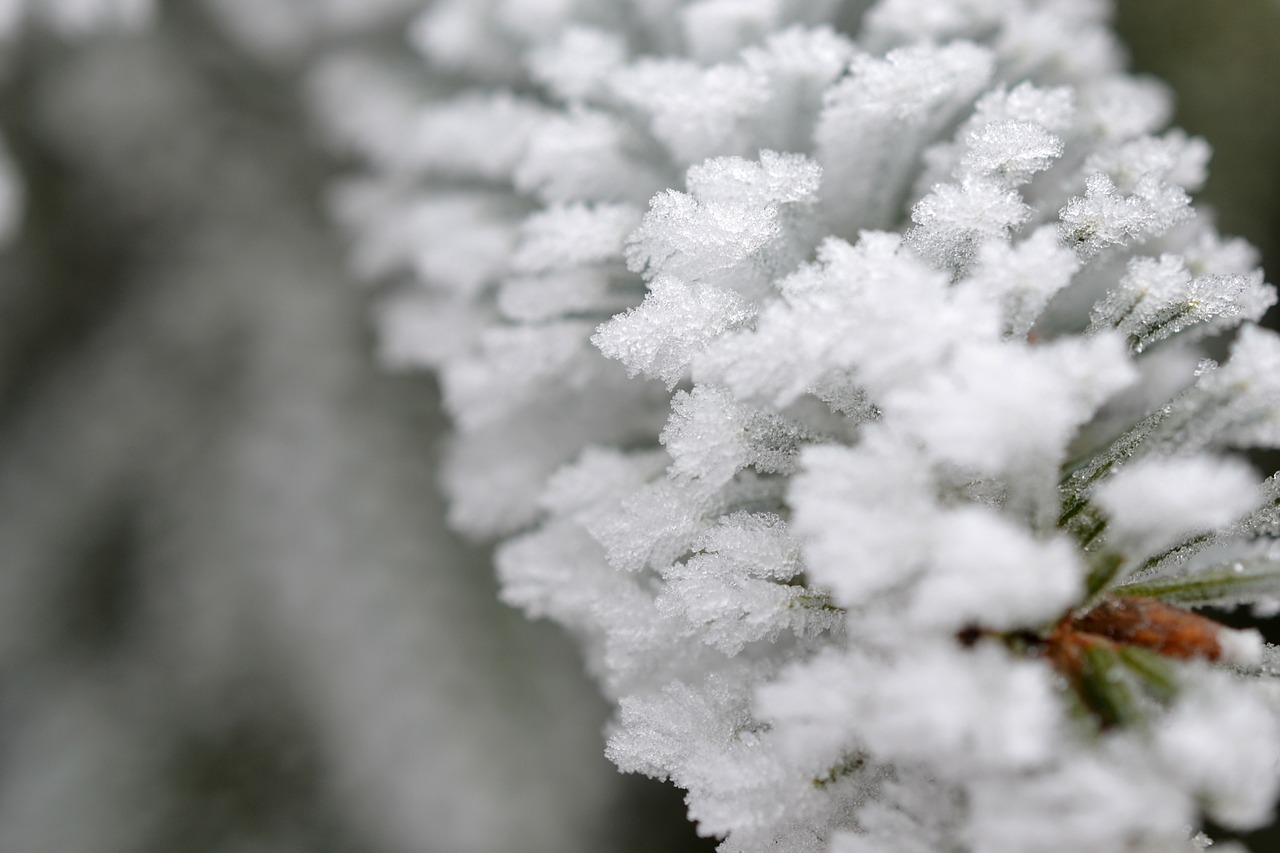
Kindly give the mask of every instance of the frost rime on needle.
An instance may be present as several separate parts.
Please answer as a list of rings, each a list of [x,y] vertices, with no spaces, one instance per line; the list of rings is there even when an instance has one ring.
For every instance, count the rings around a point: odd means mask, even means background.
[[[431,5],[412,30],[429,68],[475,84],[471,91],[433,101],[371,62],[347,58],[324,69],[318,88],[338,136],[370,162],[369,172],[336,196],[362,268],[395,284],[381,311],[390,360],[439,370],[458,430],[444,472],[457,528],[502,539],[496,558],[506,600],[572,631],[616,711],[607,753],[621,768],[672,780],[686,790],[692,819],[731,851],[1190,851],[1201,820],[1247,829],[1266,821],[1277,792],[1280,738],[1269,657],[1254,634],[1231,632],[1179,608],[1217,603],[1278,607],[1280,488],[1231,455],[1237,448],[1280,445],[1280,339],[1255,324],[1276,299],[1246,244],[1222,239],[1189,202],[1205,176],[1206,143],[1164,128],[1170,103],[1159,84],[1126,76],[1103,0],[883,0],[873,4],[771,0],[591,0],[538,4],[446,0]],[[1200,341],[1227,335],[1230,355],[1222,366],[1201,360]],[[346,110],[358,94],[368,120]]]

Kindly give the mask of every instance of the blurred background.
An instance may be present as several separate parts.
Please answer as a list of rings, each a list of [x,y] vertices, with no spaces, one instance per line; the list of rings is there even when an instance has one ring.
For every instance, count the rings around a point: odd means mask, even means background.
[[[170,0],[147,30],[78,36],[39,26],[0,46],[0,129],[23,183],[23,221],[0,259],[0,853],[276,852],[469,853],[711,849],[685,823],[679,793],[660,783],[617,775],[602,756],[605,712],[566,639],[501,607],[483,550],[447,532],[433,479],[444,422],[430,378],[388,376],[372,363],[365,294],[346,276],[343,245],[325,222],[324,186],[339,168],[310,129],[301,79],[311,55],[354,32],[392,43],[404,0],[343,4],[319,0]],[[1178,123],[1215,146],[1210,183],[1198,202],[1216,209],[1221,227],[1260,246],[1269,270],[1280,270],[1280,6],[1275,0],[1123,0],[1116,21],[1139,69],[1162,78],[1178,91]],[[1276,849],[1274,837],[1256,836],[1254,850]]]

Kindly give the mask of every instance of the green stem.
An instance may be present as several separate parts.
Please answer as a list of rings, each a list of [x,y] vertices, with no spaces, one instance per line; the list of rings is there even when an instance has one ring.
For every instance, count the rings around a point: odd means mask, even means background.
[[[1158,339],[1162,332],[1182,319],[1194,313],[1189,303],[1183,303],[1163,317],[1159,317],[1155,322],[1140,333],[1130,334],[1128,341],[1130,351],[1136,355],[1140,353],[1149,345]]]
[[[814,787],[821,789],[837,781],[858,771],[864,767],[866,762],[864,756],[855,753],[845,756],[840,762],[824,771],[821,775],[811,780]]]
[[[1122,670],[1120,656],[1110,645],[1099,644],[1083,649],[1080,688],[1083,699],[1100,719],[1105,727],[1128,725],[1136,721],[1139,715],[1136,697]]]
[[[1126,561],[1123,555],[1113,552],[1102,552],[1095,555],[1091,561],[1086,581],[1087,601],[1090,601],[1107,588],[1119,575]]]
[[[1280,595],[1280,564],[1273,560],[1253,561],[1247,566],[1242,563],[1218,567],[1191,575],[1125,584],[1117,587],[1112,591],[1118,596],[1155,598],[1170,603],[1191,606],[1230,602],[1266,594]]]
[[[1118,655],[1120,662],[1139,678],[1144,688],[1157,700],[1162,703],[1168,703],[1176,696],[1179,686],[1175,669],[1170,664],[1167,659],[1152,650],[1136,646],[1127,645],[1119,648]]]

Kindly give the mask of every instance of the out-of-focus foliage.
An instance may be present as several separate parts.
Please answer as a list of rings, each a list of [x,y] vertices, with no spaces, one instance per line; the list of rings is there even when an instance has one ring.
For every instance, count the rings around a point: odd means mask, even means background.
[[[624,782],[601,756],[603,712],[567,642],[500,605],[484,553],[462,545],[445,530],[435,489],[434,446],[441,422],[430,382],[384,377],[371,364],[362,294],[343,276],[343,256],[317,207],[329,164],[308,134],[296,79],[273,75],[234,46],[193,4],[173,3],[149,32],[69,43],[38,33],[15,44],[0,120],[26,187],[27,208],[15,240],[0,261],[0,851],[92,853],[240,851],[548,851],[611,849],[621,827],[646,850],[686,835],[678,802]],[[646,809],[671,819],[644,826]]]

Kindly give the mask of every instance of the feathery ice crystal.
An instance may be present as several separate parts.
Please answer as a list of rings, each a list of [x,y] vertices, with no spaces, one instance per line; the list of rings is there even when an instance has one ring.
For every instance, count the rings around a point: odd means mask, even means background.
[[[723,851],[1189,851],[1201,820],[1243,830],[1268,820],[1280,776],[1280,740],[1271,656],[1255,633],[1231,631],[1183,608],[1205,605],[1280,605],[1280,480],[1261,481],[1233,449],[1280,446],[1280,338],[1255,324],[1275,299],[1246,243],[1222,238],[1188,198],[1204,178],[1207,144],[1166,127],[1170,99],[1159,83],[1126,75],[1103,0],[883,0],[870,6],[826,0],[439,0],[412,25],[411,39],[428,66],[421,78],[362,56],[330,61],[317,77],[318,98],[335,135],[371,165],[335,194],[335,209],[355,236],[354,262],[363,275],[395,282],[379,310],[387,362],[437,370],[458,431],[443,475],[458,530],[503,540],[496,559],[507,601],[572,630],[616,711],[607,751],[620,768],[675,781],[702,833],[723,838]]]

